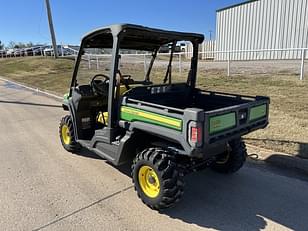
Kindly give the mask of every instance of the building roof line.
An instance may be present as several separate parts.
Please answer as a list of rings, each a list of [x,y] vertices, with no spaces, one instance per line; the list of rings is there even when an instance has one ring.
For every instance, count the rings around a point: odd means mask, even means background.
[[[216,12],[220,12],[226,10],[236,7],[247,4],[252,3],[257,1],[261,1],[259,0],[249,0],[251,1],[247,1],[236,4],[229,6],[216,10]]]

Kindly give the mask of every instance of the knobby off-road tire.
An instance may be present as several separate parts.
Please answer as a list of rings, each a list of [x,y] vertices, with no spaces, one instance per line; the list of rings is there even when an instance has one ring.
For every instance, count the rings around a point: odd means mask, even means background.
[[[80,146],[76,141],[73,127],[73,123],[70,115],[65,115],[61,120],[59,128],[59,134],[62,145],[64,148],[65,149],[70,152],[75,152],[79,150],[80,148]]]
[[[245,144],[242,140],[243,139],[239,138],[228,142],[228,151],[220,155],[216,162],[213,163],[211,167],[212,169],[213,170],[220,173],[231,174],[236,172],[242,167],[246,160],[247,154],[247,152]]]
[[[184,188],[183,178],[179,171],[178,171],[174,156],[168,151],[160,148],[148,148],[138,154],[134,160],[132,166],[132,180],[139,198],[148,206],[153,209],[158,210],[168,208],[172,206],[180,200],[183,194],[183,186]]]

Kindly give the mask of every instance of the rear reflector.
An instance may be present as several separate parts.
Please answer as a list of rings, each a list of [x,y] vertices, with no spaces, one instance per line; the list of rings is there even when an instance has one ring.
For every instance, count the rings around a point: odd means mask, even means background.
[[[198,142],[200,143],[201,141],[201,128],[199,127],[191,127],[191,142],[195,143]]]
[[[194,147],[201,147],[202,145],[202,127],[200,123],[197,123],[193,121],[189,123],[189,134],[188,136],[190,145]]]

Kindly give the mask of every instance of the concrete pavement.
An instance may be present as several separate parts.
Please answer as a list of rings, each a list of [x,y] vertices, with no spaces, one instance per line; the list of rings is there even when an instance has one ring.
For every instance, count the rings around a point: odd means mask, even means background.
[[[185,193],[182,201],[175,207],[160,213],[151,210],[142,204],[135,194],[129,175],[129,166],[118,169],[113,167],[100,158],[85,150],[79,155],[67,153],[61,146],[58,136],[58,124],[61,117],[65,114],[58,101],[32,92],[0,80],[0,226],[0,230],[229,230],[308,230],[307,216],[308,212],[308,179],[277,171],[265,166],[248,163],[241,171],[231,176],[219,175],[208,170],[192,174],[186,177]]]

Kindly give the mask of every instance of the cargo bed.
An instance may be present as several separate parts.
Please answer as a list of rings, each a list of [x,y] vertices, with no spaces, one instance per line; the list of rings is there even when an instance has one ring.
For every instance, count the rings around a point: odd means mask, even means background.
[[[188,125],[193,119],[198,123],[202,123],[203,129],[203,143],[208,145],[219,142],[224,142],[227,140],[244,135],[250,132],[267,126],[268,122],[268,112],[269,98],[261,96],[248,96],[201,90],[199,89],[192,89],[185,84],[175,84],[171,85],[157,85],[138,87],[130,90],[124,97],[123,104],[127,107],[123,111],[142,116],[135,117],[129,122],[141,122],[154,124],[180,131],[187,134]],[[162,116],[161,121],[166,121],[166,123],[154,121],[157,116]],[[170,120],[170,124],[174,123],[174,126],[168,125],[168,120]],[[148,113],[148,118],[142,118],[143,113],[146,117]],[[133,108],[139,108],[135,113]],[[130,120],[128,116],[125,120]]]

